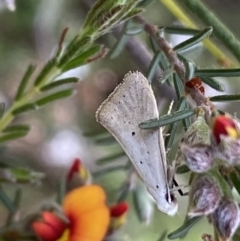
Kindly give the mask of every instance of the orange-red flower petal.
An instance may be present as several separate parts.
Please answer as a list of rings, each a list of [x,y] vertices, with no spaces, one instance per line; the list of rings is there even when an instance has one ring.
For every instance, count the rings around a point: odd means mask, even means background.
[[[63,207],[65,215],[69,218],[70,222],[70,234],[69,241],[101,241],[104,237],[107,231],[110,219],[109,209],[105,203],[106,197],[104,190],[100,186],[96,185],[88,185],[86,186],[80,187],[73,190],[65,196],[63,203]]]
[[[63,221],[54,214],[48,211],[44,211],[41,215],[42,216],[42,220],[36,221],[32,223],[32,227],[35,232],[42,240],[47,241],[54,241],[58,239],[63,233],[67,226]]]
[[[110,208],[110,216],[113,217],[119,217],[128,211],[128,203],[126,202],[123,202],[119,203],[115,205]]]
[[[122,202],[115,205],[110,208],[110,214],[111,218],[110,225],[109,229],[110,233],[114,232],[114,231],[119,229],[125,222],[126,220],[126,216],[128,209],[128,203],[126,202]]]
[[[67,177],[70,181],[72,179],[74,174],[78,172],[79,172],[80,167],[81,163],[80,159],[76,158],[75,158],[71,167],[68,173]]]

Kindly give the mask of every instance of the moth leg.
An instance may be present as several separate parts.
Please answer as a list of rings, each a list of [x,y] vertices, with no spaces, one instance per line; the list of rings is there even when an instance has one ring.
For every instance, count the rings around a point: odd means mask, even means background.
[[[188,194],[188,192],[184,193],[181,189],[185,187],[186,186],[179,186],[175,178],[174,178],[176,167],[176,161],[173,161],[172,166],[169,166],[167,170],[167,177],[170,189],[170,191],[172,191],[177,190],[181,196],[187,196]],[[176,188],[173,187],[175,186]]]
[[[181,196],[188,196],[189,192],[184,192],[180,189],[185,187],[184,185],[183,187],[178,185],[177,181],[174,179],[173,178],[173,183],[177,190]]]

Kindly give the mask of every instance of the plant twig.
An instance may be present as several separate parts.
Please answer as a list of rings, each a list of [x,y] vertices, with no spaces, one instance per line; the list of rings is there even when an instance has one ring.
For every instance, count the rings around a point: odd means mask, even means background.
[[[138,22],[144,25],[144,28],[147,33],[155,40],[159,47],[159,49],[163,51],[167,58],[169,62],[174,68],[174,69],[179,76],[180,78],[183,82],[184,83],[186,82],[185,75],[185,68],[182,62],[178,59],[177,54],[172,48],[168,42],[162,37],[158,35],[158,31],[157,26],[154,25],[150,23],[145,19],[141,16],[136,16],[134,19]]]
[[[127,52],[138,66],[143,73],[147,73],[149,66],[149,65],[152,60],[153,56],[146,47],[140,40],[133,36],[130,36],[125,46],[125,48]],[[159,89],[159,94],[163,97],[167,98],[168,99],[176,99],[176,93],[175,93],[173,88],[170,87],[167,83],[163,83]],[[118,25],[120,26],[115,27],[113,31],[113,35],[117,38],[119,38],[122,33],[122,31],[121,33],[122,25]],[[161,76],[163,72],[160,68],[159,66],[155,68],[155,72],[153,78],[158,79],[160,75]]]

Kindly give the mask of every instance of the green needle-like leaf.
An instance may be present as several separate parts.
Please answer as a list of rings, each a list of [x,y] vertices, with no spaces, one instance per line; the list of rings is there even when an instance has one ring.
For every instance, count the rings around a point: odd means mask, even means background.
[[[5,103],[0,103],[0,117],[1,119],[3,115],[5,110]]]
[[[156,52],[155,53],[155,54],[150,64],[147,72],[146,76],[147,80],[148,78],[149,84],[151,84],[155,71],[162,57],[162,52],[158,51]]]
[[[182,120],[182,121],[185,132],[189,127],[191,123],[190,117],[187,117]],[[185,108],[188,109],[189,107],[189,105],[186,101]]]
[[[211,100],[209,101],[216,102],[228,102],[233,101],[231,102],[235,101],[239,101],[240,99],[240,95],[218,95],[220,96],[215,96],[208,98]]]
[[[179,228],[173,232],[168,235],[168,239],[176,239],[182,236],[183,235],[185,235],[195,224],[201,220],[202,216],[198,216],[200,217],[194,217],[188,220]]]
[[[154,54],[156,52],[159,51],[159,48],[155,40],[151,37],[149,37],[149,38],[150,45]]]
[[[129,37],[128,36],[123,34],[122,36],[121,34],[121,36],[115,44],[111,50],[110,55],[110,59],[113,59],[119,56],[120,53],[122,52]]]
[[[0,137],[0,143],[2,143],[13,140],[18,138],[23,137],[27,135],[28,131],[14,131],[16,132],[12,132],[8,134],[2,135]]]
[[[117,203],[118,203],[122,202],[126,200],[128,196],[131,191],[129,182],[126,182],[122,187],[121,193],[117,201]]]
[[[164,231],[163,231],[161,235],[157,241],[164,241],[166,239],[168,231],[167,233],[167,230],[166,230]]]
[[[239,194],[240,194],[240,178],[238,174],[240,173],[237,174],[237,173],[233,171],[234,172],[231,172],[230,176],[233,184]]]
[[[228,183],[224,178],[219,172],[219,171],[215,169],[211,169],[209,172],[209,174],[215,178],[216,178],[224,196],[229,197],[231,199],[233,199],[233,194],[231,189]]]
[[[101,51],[102,47],[101,45],[97,45],[90,48],[86,51],[82,53],[81,53],[75,57],[63,66],[61,68],[62,72],[66,72],[67,71],[78,67],[87,63],[89,58],[95,55],[99,52]]]
[[[110,52],[110,59],[113,59],[117,57],[122,52],[129,37],[127,35],[123,34],[127,29],[131,27],[132,23],[130,20],[126,22],[123,27],[122,33],[118,40],[114,45]]]
[[[142,129],[149,129],[156,128],[170,124],[180,120],[183,120],[184,118],[192,116],[195,112],[193,109],[188,109],[184,110],[171,113],[173,114],[161,116],[159,119],[154,119],[143,122],[139,124],[139,127]]]
[[[15,116],[20,114],[26,112],[37,109],[37,107],[35,103],[29,103],[31,104],[27,104],[19,107],[12,111],[12,114]]]
[[[30,126],[28,125],[14,125],[6,127],[3,131],[4,133],[15,132],[19,132],[24,131],[28,132],[30,130]]]
[[[182,81],[176,73],[174,73],[173,76],[173,83],[175,88],[176,94],[178,99],[180,99],[181,95],[182,97],[184,93],[184,86]]]
[[[195,70],[196,68],[195,63],[191,60],[186,58],[182,55],[179,53],[177,53],[177,55],[180,61],[182,61],[185,67],[186,71],[185,76],[186,80],[190,80],[194,75]]]
[[[54,59],[49,60],[43,68],[39,75],[37,77],[34,83],[34,86],[39,86],[42,82],[43,80],[44,82],[44,79],[49,73],[53,68],[54,67],[55,67],[57,63],[57,59],[56,58],[52,58]]]
[[[5,192],[1,186],[0,189],[0,200],[6,207],[9,211],[10,212],[12,213],[16,210],[14,205],[12,201]]]
[[[185,75],[187,80],[191,80],[194,76],[195,72],[195,63],[193,61],[189,60],[188,59],[185,63],[186,72]]]
[[[124,34],[130,36],[140,34],[142,31],[143,33],[144,27],[143,25],[136,25],[138,26],[131,27],[124,30]]]
[[[63,199],[66,194],[66,177],[61,177],[59,183],[58,182],[57,193],[56,201],[59,205],[63,205],[62,204]]]
[[[22,197],[22,190],[19,188],[17,188],[17,191],[16,189],[13,202],[13,206],[14,205],[16,210],[19,209],[20,204]],[[5,225],[7,227],[9,226],[13,223],[14,219],[13,221],[15,214],[16,216],[16,212],[10,212]]]
[[[195,75],[199,77],[236,77],[240,76],[240,68],[235,68],[237,69],[196,69],[195,71]]]
[[[73,89],[65,89],[67,90],[63,90],[50,95],[36,101],[36,105],[40,107],[44,105],[54,101],[60,99],[73,95],[74,91]]]
[[[223,92],[224,92],[224,87],[217,81],[212,78],[208,77],[201,77],[201,80],[206,84],[212,88],[218,91]]]
[[[66,78],[57,80],[51,83],[46,85],[41,88],[40,87],[40,91],[45,91],[52,90],[54,88],[69,84],[74,84],[78,82],[79,80],[80,79],[73,77],[69,77],[71,78]]]
[[[34,71],[36,66],[32,65],[29,65],[29,66],[24,75],[22,79],[16,95],[15,98],[16,101],[20,99],[24,93],[26,89],[28,83],[30,79],[30,78]]]
[[[209,36],[212,32],[213,28],[212,27],[208,27],[206,28],[202,31],[193,37],[177,45],[172,49],[175,51],[179,51],[177,52],[184,50],[193,46],[200,42],[205,38]]]
[[[163,33],[174,34],[187,36],[185,35],[195,35],[200,33],[201,31],[196,29],[192,29],[179,26],[167,27],[161,27],[160,25],[159,29],[163,31],[165,32]]]

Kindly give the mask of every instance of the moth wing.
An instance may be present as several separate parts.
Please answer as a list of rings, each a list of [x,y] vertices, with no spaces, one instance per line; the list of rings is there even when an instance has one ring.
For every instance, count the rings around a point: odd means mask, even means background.
[[[97,120],[113,135],[123,148],[135,167],[147,187],[154,190],[166,190],[166,192],[161,195],[166,195],[168,188],[166,174],[166,169],[167,167],[165,150],[163,145],[164,141],[162,135],[162,128],[143,130],[139,128],[139,124],[144,121],[151,119],[158,118],[158,111],[156,101],[152,90],[146,78],[140,72],[128,73],[122,82],[99,108],[96,114]]]

